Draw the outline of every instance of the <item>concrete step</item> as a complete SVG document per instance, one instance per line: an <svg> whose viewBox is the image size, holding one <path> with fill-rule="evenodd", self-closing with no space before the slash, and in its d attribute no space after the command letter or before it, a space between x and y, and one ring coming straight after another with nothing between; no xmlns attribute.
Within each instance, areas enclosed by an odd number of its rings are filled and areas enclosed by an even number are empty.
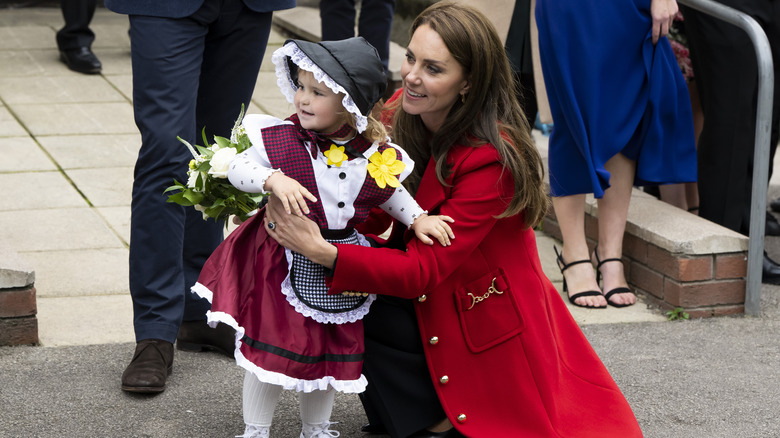
<svg viewBox="0 0 780 438"><path fill-rule="evenodd" d="M299 6L291 9L275 12L273 22L283 33L287 34L292 38L303 39L309 41L317 42L321 41L321 26L319 14L319 9L314 7ZM400 69L405 53L405 48L391 41L390 47L389 70L390 79L394 85L398 86L401 80Z"/></svg>

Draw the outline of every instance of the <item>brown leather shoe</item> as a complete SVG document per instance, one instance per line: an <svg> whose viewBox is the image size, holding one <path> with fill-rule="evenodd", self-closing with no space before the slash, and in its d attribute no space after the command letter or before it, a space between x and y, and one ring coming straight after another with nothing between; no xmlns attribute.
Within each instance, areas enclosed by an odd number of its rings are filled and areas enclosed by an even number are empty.
<svg viewBox="0 0 780 438"><path fill-rule="evenodd" d="M232 358L234 357L235 343L235 331L229 326L220 322L216 328L209 327L205 319L195 321L183 321L179 329L176 343L177 349L185 351L214 351L225 355Z"/></svg>
<svg viewBox="0 0 780 438"><path fill-rule="evenodd" d="M122 390L130 392L143 393L158 393L164 391L167 377L171 374L174 353L172 344L163 340L153 339L138 341L133 358L122 375Z"/></svg>

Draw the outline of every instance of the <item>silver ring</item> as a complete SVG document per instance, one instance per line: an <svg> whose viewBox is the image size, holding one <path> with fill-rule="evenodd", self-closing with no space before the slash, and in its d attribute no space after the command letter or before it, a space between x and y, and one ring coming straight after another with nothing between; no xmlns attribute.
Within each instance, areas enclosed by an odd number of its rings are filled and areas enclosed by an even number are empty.
<svg viewBox="0 0 780 438"><path fill-rule="evenodd" d="M276 226L275 222L269 221L268 223L268 227L270 230L274 230L276 227Z"/></svg>

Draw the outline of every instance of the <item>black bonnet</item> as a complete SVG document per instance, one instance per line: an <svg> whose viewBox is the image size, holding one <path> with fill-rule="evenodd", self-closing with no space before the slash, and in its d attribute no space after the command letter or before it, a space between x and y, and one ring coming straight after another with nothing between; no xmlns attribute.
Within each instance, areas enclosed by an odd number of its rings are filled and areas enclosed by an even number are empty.
<svg viewBox="0 0 780 438"><path fill-rule="evenodd" d="M285 45L293 43L322 71L345 90L352 99L363 116L367 116L386 90L387 80L383 65L375 48L362 37L355 37L337 41L324 41L317 43L300 40L286 40ZM297 69L311 70L305 66L298 66L293 59L288 56L287 63L292 81L297 77Z"/></svg>

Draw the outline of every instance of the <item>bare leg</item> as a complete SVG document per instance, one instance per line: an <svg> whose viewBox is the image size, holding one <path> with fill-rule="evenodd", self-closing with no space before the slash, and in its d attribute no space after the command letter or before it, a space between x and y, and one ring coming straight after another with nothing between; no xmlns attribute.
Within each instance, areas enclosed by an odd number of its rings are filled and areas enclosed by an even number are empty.
<svg viewBox="0 0 780 438"><path fill-rule="evenodd" d="M686 196L687 194L686 189L687 184L683 183L677 184L667 184L659 186L660 197L662 201L670 204L687 211L688 207Z"/></svg>
<svg viewBox="0 0 780 438"><path fill-rule="evenodd" d="M610 182L611 186L606 190L603 198L598 200L599 216L598 224L599 232L598 256L602 260L609 258L622 258L622 245L635 172L635 162L621 154L617 154L606 163L605 168L611 173ZM600 269L603 280L603 291L610 291L618 287L627 287L623 264L618 262L606 262ZM632 304L636 302L636 296L631 292L613 295L609 300L617 304Z"/></svg>
<svg viewBox="0 0 780 438"><path fill-rule="evenodd" d="M685 183L685 189L686 199L688 211L694 214L698 215L699 200L698 189L697 183L693 182L694 183Z"/></svg>
<svg viewBox="0 0 780 438"><path fill-rule="evenodd" d="M562 254L565 262L569 263L580 260L588 260L590 256L585 235L585 194L558 197L553 197L552 201L561 231L563 239L563 249ZM571 266L564 273L567 283L569 296L586 291L600 291L592 265L584 263ZM583 306L602 307L607 304L603 296L585 296L575 299L576 303Z"/></svg>

